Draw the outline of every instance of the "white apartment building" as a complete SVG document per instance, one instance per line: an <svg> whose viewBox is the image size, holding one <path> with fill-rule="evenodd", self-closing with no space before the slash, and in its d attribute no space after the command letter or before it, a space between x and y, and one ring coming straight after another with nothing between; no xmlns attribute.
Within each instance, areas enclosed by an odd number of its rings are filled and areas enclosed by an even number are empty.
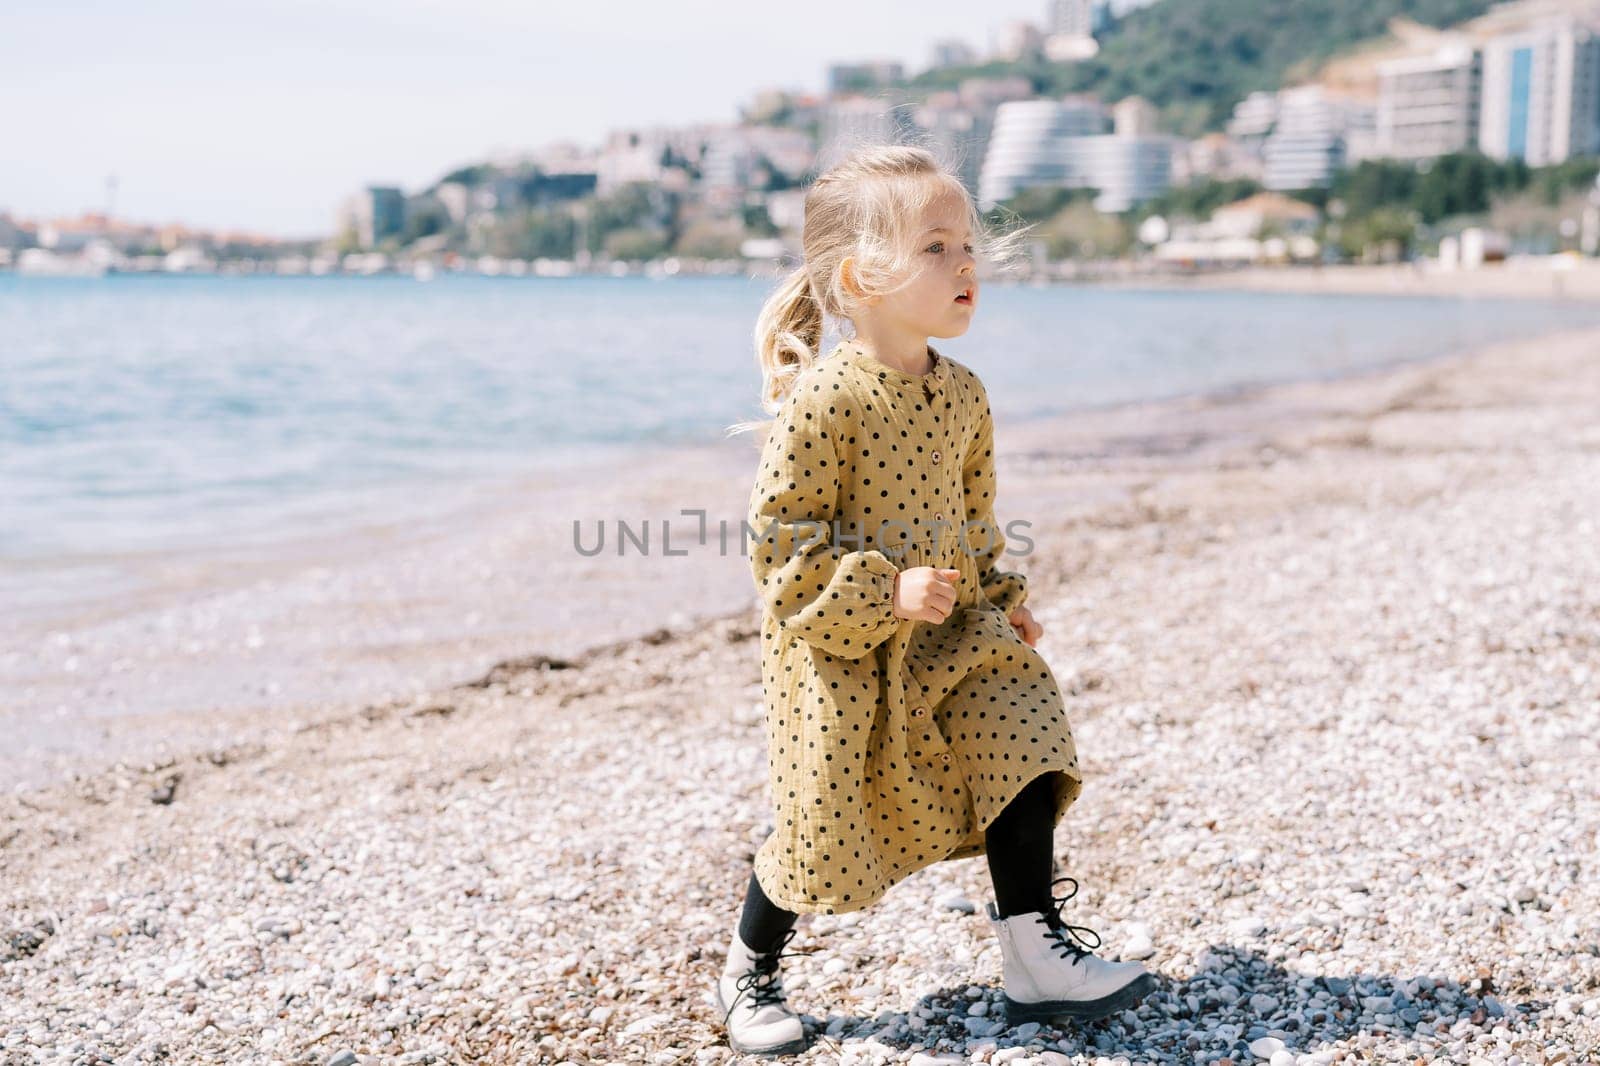
<svg viewBox="0 0 1600 1066"><path fill-rule="evenodd" d="M1093 97L1074 96L1065 99L1013 101L999 106L979 182L979 201L985 206L1007 199L1027 187L1093 187L1099 191L1093 205L1099 210L1109 212L1124 210L1169 188L1174 139L1166 136L1127 136L1107 132L1108 115L1105 107Z"/></svg>
<svg viewBox="0 0 1600 1066"><path fill-rule="evenodd" d="M707 191L728 189L745 190L753 183L757 167L765 160L779 173L795 179L807 170L815 156L815 146L805 131L773 126L732 126L709 138L700 162L701 184Z"/></svg>
<svg viewBox="0 0 1600 1066"><path fill-rule="evenodd" d="M1376 142L1376 107L1356 101L1328 96L1320 86L1314 85L1281 90L1276 95L1276 119L1262 144L1263 184L1268 190L1285 191L1326 186L1338 169L1372 153Z"/></svg>
<svg viewBox="0 0 1600 1066"><path fill-rule="evenodd" d="M996 109L1005 101L1034 99L1033 85L1025 78L1009 76L1000 78L978 77L964 79L956 90L932 93L912 114L914 124L922 134L921 142L930 147L974 195L978 193L982 170L994 124Z"/></svg>
<svg viewBox="0 0 1600 1066"><path fill-rule="evenodd" d="M1113 134L1080 139L1075 147L1081 179L1076 184L1100 190L1092 204L1098 211L1110 213L1125 211L1168 190L1171 184L1171 165L1177 139L1162 135L1132 136Z"/></svg>
<svg viewBox="0 0 1600 1066"><path fill-rule="evenodd" d="M1484 44L1482 66L1482 101L1477 145L1485 154L1498 159L1520 158L1531 166L1554 165L1575 156L1600 153L1600 39L1595 29L1572 19L1550 21L1525 31L1493 38Z"/></svg>
<svg viewBox="0 0 1600 1066"><path fill-rule="evenodd" d="M1479 127L1479 103L1482 71L1481 56L1469 43L1450 43L1431 54L1388 61L1379 65L1380 92L1377 113L1377 150L1380 155L1393 159L1421 160L1468 149L1475 144Z"/></svg>
<svg viewBox="0 0 1600 1066"><path fill-rule="evenodd" d="M1093 97L1074 97L1065 99L1035 99L1012 101L999 105L981 173L979 199L990 203L1002 201L1027 187L1068 185L1073 176L1065 143L1069 139L1104 134L1108 121L1105 107Z"/></svg>
<svg viewBox="0 0 1600 1066"><path fill-rule="evenodd" d="M596 193L601 196L609 195L619 187L630 182L663 183L666 175L662 160L669 150L676 157L698 162L708 143L729 128L722 124L702 123L679 127L621 128L610 131L603 146L593 160L592 168L596 175Z"/></svg>

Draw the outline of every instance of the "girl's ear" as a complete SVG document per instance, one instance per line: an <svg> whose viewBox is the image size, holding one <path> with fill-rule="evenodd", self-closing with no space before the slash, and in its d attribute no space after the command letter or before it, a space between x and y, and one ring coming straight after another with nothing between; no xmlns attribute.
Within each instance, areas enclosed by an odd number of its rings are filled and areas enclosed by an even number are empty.
<svg viewBox="0 0 1600 1066"><path fill-rule="evenodd" d="M841 286L852 296L859 298L861 293L854 274L855 263L853 257L847 256L841 260L839 269Z"/></svg>
<svg viewBox="0 0 1600 1066"><path fill-rule="evenodd" d="M850 295L861 300L868 306L875 304L879 298L875 295L863 298L863 293L855 273L855 262L853 257L848 256L841 260L840 268L840 278L841 284Z"/></svg>

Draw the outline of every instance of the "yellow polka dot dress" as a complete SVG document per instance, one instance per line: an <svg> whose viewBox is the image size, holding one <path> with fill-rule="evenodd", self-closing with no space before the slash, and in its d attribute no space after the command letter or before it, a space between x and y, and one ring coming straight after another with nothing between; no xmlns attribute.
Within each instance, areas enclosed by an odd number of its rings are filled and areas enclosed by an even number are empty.
<svg viewBox="0 0 1600 1066"><path fill-rule="evenodd" d="M1017 635L1007 617L1027 597L1025 575L997 568L1007 543L994 512L996 488L992 416L985 389L975 372L929 347L934 369L920 377L885 365L852 340L797 377L763 447L748 514L747 551L763 608L761 651L775 832L758 849L754 870L765 893L780 906L801 913L843 913L867 907L898 881L931 863L983 854L985 828L1031 779L1056 770L1055 823L1079 795L1082 779L1060 689L1044 658ZM895 574L916 565L959 569L956 607L940 625L893 615Z"/></svg>

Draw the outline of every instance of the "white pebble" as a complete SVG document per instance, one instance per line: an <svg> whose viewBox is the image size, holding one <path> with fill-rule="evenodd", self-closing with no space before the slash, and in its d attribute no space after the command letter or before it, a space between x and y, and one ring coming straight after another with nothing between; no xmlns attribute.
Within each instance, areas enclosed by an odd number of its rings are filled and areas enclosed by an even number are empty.
<svg viewBox="0 0 1600 1066"><path fill-rule="evenodd" d="M1278 1053L1285 1050L1285 1043L1280 1039L1268 1036L1259 1038L1250 1042L1249 1049L1258 1059L1270 1060Z"/></svg>

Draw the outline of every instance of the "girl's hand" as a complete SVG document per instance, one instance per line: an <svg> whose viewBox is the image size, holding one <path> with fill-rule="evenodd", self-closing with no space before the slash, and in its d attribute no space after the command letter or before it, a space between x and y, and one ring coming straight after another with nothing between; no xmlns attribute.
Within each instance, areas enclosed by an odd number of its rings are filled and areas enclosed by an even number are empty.
<svg viewBox="0 0 1600 1066"><path fill-rule="evenodd" d="M1028 608L1019 606L1009 616L1009 621L1018 632L1021 639L1031 647L1036 645L1037 640L1043 633L1042 625L1035 621Z"/></svg>
<svg viewBox="0 0 1600 1066"><path fill-rule="evenodd" d="M898 572L895 581L893 612L896 617L942 623L951 613L957 598L955 583L960 581L960 570L928 567L912 567Z"/></svg>

